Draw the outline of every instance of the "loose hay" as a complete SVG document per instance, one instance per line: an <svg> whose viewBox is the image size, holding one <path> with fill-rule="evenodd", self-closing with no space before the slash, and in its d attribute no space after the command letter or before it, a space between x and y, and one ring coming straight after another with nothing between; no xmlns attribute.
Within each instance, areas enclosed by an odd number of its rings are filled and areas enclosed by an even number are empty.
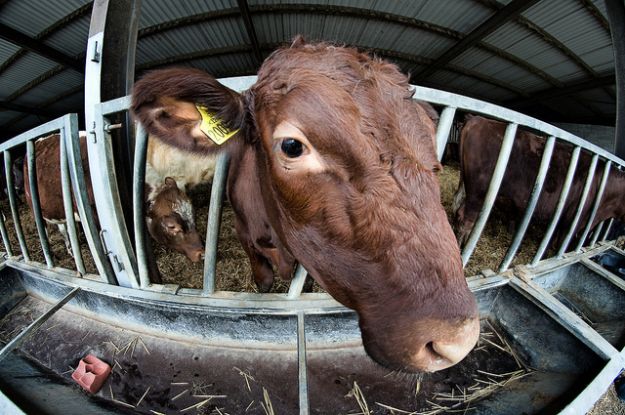
<svg viewBox="0 0 625 415"><path fill-rule="evenodd" d="M226 200L223 209L217 256L217 267L216 290L241 292L257 292L248 259L238 239L234 224L234 212ZM504 256L513 236L513 230L509 229L502 213L495 210L491 215L474 253L465 270L465 276L475 275L486 269L496 270ZM163 283L177 284L182 287L200 289L203 283L203 263L192 263L183 254L175 252L153 242L156 261L163 278ZM45 263L33 217L22 195L19 205L19 213L26 241L32 260ZM449 220L453 221L452 202L459 180L459 164L449 163L438 174L441 187L441 201L445 209ZM188 192L195 208L197 230L204 236L207 224L208 210L210 198L210 184L198 186ZM75 270L74 260L66 250L63 239L55 226L50 226L48 232L51 250L55 261L55 265L63 268ZM541 229L530 226L528 234L512 265L525 264L531 261L542 236ZM0 208L7 218L6 224L13 252L20 252L7 200L0 200ZM97 272L81 228L79 234L81 250L88 274ZM278 293L288 292L289 282L276 277L271 292ZM323 292L316 283L313 288L313 292Z"/></svg>
<svg viewBox="0 0 625 415"><path fill-rule="evenodd" d="M495 208L491 214L470 260L465 268L465 276L471 276L479 274L483 270L488 269L497 271L508 250L516 229L509 226L507 215ZM447 214L449 222L453 224L454 214L452 210L453 198L458 187L460 176L460 169L458 163L449 163L438 173L441 189L441 201ZM542 238L544 229L531 223L527 233L510 267L529 263L533 258ZM548 252L544 257L548 257L552 253Z"/></svg>

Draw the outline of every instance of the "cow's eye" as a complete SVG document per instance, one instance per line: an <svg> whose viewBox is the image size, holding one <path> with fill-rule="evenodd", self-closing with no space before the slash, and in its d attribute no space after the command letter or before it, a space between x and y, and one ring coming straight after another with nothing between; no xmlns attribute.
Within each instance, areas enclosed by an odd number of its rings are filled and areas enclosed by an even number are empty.
<svg viewBox="0 0 625 415"><path fill-rule="evenodd" d="M302 155L304 150L303 144L299 141L293 138L285 138L281 144L281 149L283 153L287 155L287 157L292 158L296 158Z"/></svg>

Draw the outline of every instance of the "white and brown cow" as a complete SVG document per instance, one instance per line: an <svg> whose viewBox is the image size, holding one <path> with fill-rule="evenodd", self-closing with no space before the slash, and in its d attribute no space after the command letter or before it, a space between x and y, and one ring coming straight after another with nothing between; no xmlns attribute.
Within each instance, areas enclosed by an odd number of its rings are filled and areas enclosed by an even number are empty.
<svg viewBox="0 0 625 415"><path fill-rule="evenodd" d="M199 261L203 253L203 247L193 219L193 208L189 199L185 193L178 188L174 179L168 177L162 179L161 183L153 182L146 188L146 220L149 232L153 238L170 249L183 253L192 261ZM63 235L69 252L69 244L65 228L66 217L63 206L60 168L60 142L58 133L35 141L35 158L38 190L43 218L49 223L56 224ZM80 148L85 179L87 187L86 191L91 205L95 206L89 168L86 135L82 133L80 139ZM32 209L32 204L28 173L28 165L24 161L24 181L26 200Z"/></svg>
<svg viewBox="0 0 625 415"><path fill-rule="evenodd" d="M372 358L387 367L410 371L436 371L461 361L476 343L480 331L476 301L465 281L458 246L440 201L439 185L435 172L439 168L434 147L434 125L424 109L413 101L407 78L395 66L349 48L324 44L307 44L299 38L289 47L276 50L261 66L256 84L242 94L229 89L200 69L166 69L149 73L134 86L132 112L151 134L190 153L209 154L227 150L232 158L228 182L228 195L235 211L239 236L250 258L257 282L265 283L272 264L282 269L283 275L296 258L322 287L337 300L358 312L364 347ZM239 131L219 147L208 135L226 137ZM205 125L215 127L207 135Z"/></svg>

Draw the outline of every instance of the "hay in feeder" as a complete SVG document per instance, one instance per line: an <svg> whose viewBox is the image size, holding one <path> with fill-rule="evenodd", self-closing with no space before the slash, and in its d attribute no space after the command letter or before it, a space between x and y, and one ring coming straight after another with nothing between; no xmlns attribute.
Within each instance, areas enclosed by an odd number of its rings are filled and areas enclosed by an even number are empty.
<svg viewBox="0 0 625 415"><path fill-rule="evenodd" d="M218 243L216 289L220 290L240 292L257 292L248 258L238 239L234 224L234 213L229 203L225 200ZM506 215L494 209L474 252L465 270L465 276L475 275L486 269L497 271L512 239L514 229L509 226ZM162 275L163 283L177 284L184 288L203 288L203 262L193 263L182 254L172 251L152 241L157 265ZM20 217L27 245L33 261L45 263L33 217L22 195L19 205ZM459 182L459 167L457 163L449 163L438 174L441 190L441 201L451 222L453 218L452 206L453 198ZM188 192L195 208L197 229L204 240L205 236L211 187L207 184L199 186ZM74 260L67 251L63 239L55 226L49 226L48 232L50 244L56 266L75 270ZM542 236L543 229L531 225L524 242L511 266L527 263L531 261ZM5 198L0 202L0 206L7 219L6 224L14 253L20 252L11 217L8 202ZM83 258L88 273L97 273L95 266L80 225L79 236ZM289 282L280 279L276 276L271 292L284 293L288 291ZM323 291L315 282L313 292Z"/></svg>

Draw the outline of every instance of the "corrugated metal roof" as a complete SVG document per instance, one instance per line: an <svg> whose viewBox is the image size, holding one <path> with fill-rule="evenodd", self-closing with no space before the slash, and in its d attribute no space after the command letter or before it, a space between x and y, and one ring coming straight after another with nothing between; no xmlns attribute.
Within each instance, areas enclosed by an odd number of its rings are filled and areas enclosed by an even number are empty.
<svg viewBox="0 0 625 415"><path fill-rule="evenodd" d="M52 25L83 5L90 2L87 0L55 0L52 2L43 2L39 0L21 0L17 1L4 2L0 16L0 22L32 37L34 37L44 29Z"/></svg>
<svg viewBox="0 0 625 415"><path fill-rule="evenodd" d="M403 53L409 53L418 56L422 56L429 59L434 59L446 50L454 45L455 42L451 39L442 37L429 32L415 29L406 29L396 41L393 49Z"/></svg>
<svg viewBox="0 0 625 415"><path fill-rule="evenodd" d="M611 48L611 40L609 32L595 22L595 18L587 12L580 2L572 1L561 1L557 2L541 2L523 14L530 19L577 54L582 55L601 48ZM574 27L585 28L583 32L570 29ZM593 62L588 62L591 66Z"/></svg>
<svg viewBox="0 0 625 415"><path fill-rule="evenodd" d="M47 45L62 51L71 56L75 56L81 54L85 50L89 32L90 15L87 15L65 26L63 30L52 34L45 39L44 43Z"/></svg>
<svg viewBox="0 0 625 415"><path fill-rule="evenodd" d="M466 51L453 60L452 64L477 72L511 85L518 89L527 91L544 89L550 86L545 80L523 68L510 66L510 62L487 51L475 48Z"/></svg>
<svg viewBox="0 0 625 415"><path fill-rule="evenodd" d="M45 102L53 99L57 95L59 90L69 90L79 86L83 83L83 79L82 75L72 70L65 70L54 76L22 95L17 99L14 102L21 105L34 106L41 102Z"/></svg>
<svg viewBox="0 0 625 415"><path fill-rule="evenodd" d="M571 58L570 52L591 68L598 77L614 73L614 60L610 36L604 26L581 2L574 0L542 0L521 13L530 24L511 19L436 69L433 74L418 80L421 84L452 90L496 102L510 102L522 96L557 91L559 87L593 79L593 74ZM458 0L454 1L426 0L309 0L248 0L254 30L265 55L276 45L285 43L300 33L310 40L325 40L375 51L379 55L395 62L406 72L417 74L426 69L425 63L434 62L464 36L476 29L510 1ZM141 29L149 28L151 33L140 35L136 58L138 67L173 64L199 67L220 76L254 73L258 65L236 0L143 0L139 25ZM0 100L32 83L29 88L11 102L36 108L46 101L59 111L76 110L81 104L81 94L65 95L82 83L82 76L71 69L59 73L59 65L31 52L21 53L19 47L0 39ZM40 42L70 56L83 58L90 22L89 10L80 8L89 3L85 0L62 0L51 2L32 0L7 0L3 3L0 21L33 38L49 31ZM605 88L615 88L609 83L595 90L578 92L563 98L546 100L552 107L566 100L566 110L559 110L567 117L593 115L597 107L608 116L615 112L614 93L605 95ZM10 111L0 111L0 124L20 127L39 119ZM606 14L604 0L591 0L604 19ZM560 50L559 42L571 52ZM15 124L11 119L22 119ZM31 82L39 77L41 82Z"/></svg>
<svg viewBox="0 0 625 415"><path fill-rule="evenodd" d="M227 18L173 30L143 38L138 45L136 58L137 64L142 65L152 61L156 61L177 55L183 55L195 52L241 45L247 43L246 35L242 30L242 25L239 18Z"/></svg>
<svg viewBox="0 0 625 415"><path fill-rule="evenodd" d="M0 39L0 65L6 61L8 59L21 48L8 42L2 39Z"/></svg>
<svg viewBox="0 0 625 415"><path fill-rule="evenodd" d="M253 55L249 53L240 53L224 56L217 56L189 62L194 66L221 77L236 74L240 75L254 71L256 64Z"/></svg>
<svg viewBox="0 0 625 415"><path fill-rule="evenodd" d="M141 6L141 14L138 27L142 28L185 17L203 13L209 11L236 8L237 4L236 0L186 0L182 1L160 0L143 0Z"/></svg>
<svg viewBox="0 0 625 415"><path fill-rule="evenodd" d="M48 71L58 66L56 63L33 53L27 53L21 57L8 68L0 77L0 93L5 98Z"/></svg>

